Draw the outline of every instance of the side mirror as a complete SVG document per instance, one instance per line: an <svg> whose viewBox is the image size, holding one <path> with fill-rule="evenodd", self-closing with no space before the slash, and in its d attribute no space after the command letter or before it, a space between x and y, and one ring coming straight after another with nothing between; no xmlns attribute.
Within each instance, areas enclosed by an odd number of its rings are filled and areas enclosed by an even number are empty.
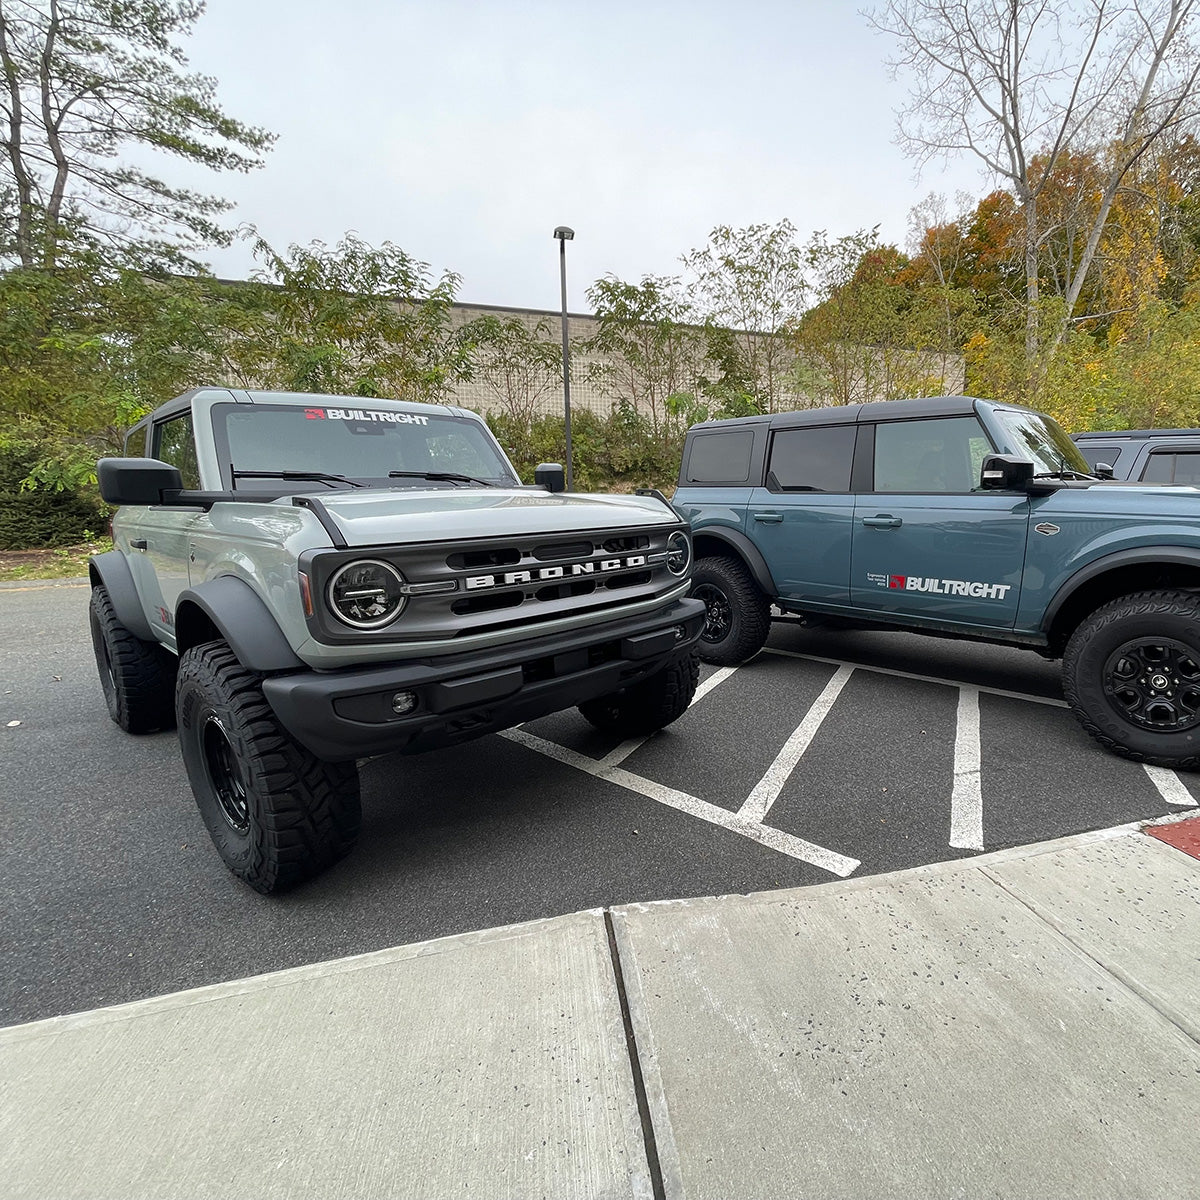
<svg viewBox="0 0 1200 1200"><path fill-rule="evenodd" d="M1034 474L1034 466L1032 462L1013 455L993 454L984 458L981 471L980 488L984 490L1025 491Z"/></svg>
<svg viewBox="0 0 1200 1200"><path fill-rule="evenodd" d="M1113 466L1103 462L1095 463L1094 472L1099 479L1110 480L1115 479L1115 472Z"/></svg>
<svg viewBox="0 0 1200 1200"><path fill-rule="evenodd" d="M128 458L101 458L97 464L98 483L102 498L111 505L157 505L162 503L162 491L167 490L182 490L182 479L179 469L159 460L132 457Z"/></svg>
<svg viewBox="0 0 1200 1200"><path fill-rule="evenodd" d="M550 493L559 493L565 491L566 484L564 467L557 463L542 463L535 468L535 482L543 487Z"/></svg>

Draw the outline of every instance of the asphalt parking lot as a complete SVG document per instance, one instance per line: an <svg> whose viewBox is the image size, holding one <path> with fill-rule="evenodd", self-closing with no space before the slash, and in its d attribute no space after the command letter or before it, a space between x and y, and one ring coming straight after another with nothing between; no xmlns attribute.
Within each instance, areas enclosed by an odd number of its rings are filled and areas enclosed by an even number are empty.
<svg viewBox="0 0 1200 1200"><path fill-rule="evenodd" d="M0 1024L30 1020L438 936L613 904L796 886L913 866L1189 810L1200 798L1200 776L1144 768L1106 755L1083 734L1061 700L1057 666L1021 651L895 634L818 631L778 622L765 653L737 671L705 669L698 698L680 722L649 740L624 743L596 734L575 712L559 714L456 749L416 758L382 757L362 766L364 823L358 851L326 875L287 897L264 899L231 878L212 849L190 796L172 733L134 739L122 734L105 715L87 635L87 588L28 586L0 590L0 894L6 916L0 936Z"/></svg>

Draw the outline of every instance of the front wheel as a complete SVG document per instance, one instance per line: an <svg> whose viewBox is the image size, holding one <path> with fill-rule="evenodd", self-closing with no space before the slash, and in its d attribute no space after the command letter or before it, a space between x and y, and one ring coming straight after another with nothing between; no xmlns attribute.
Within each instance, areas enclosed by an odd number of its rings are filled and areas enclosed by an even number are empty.
<svg viewBox="0 0 1200 1200"><path fill-rule="evenodd" d="M721 666L736 666L753 657L763 646L769 633L771 620L769 600L760 590L749 572L741 562L727 556L702 557L694 568L691 595L703 601L706 607L706 619L698 649L702 661Z"/></svg>
<svg viewBox="0 0 1200 1200"><path fill-rule="evenodd" d="M634 685L616 693L586 702L578 707L580 712L596 729L626 737L648 735L673 722L687 710L695 693L699 676L699 661L693 653L688 655Z"/></svg>
<svg viewBox="0 0 1200 1200"><path fill-rule="evenodd" d="M1069 639L1063 659L1064 694L1086 731L1110 751L1130 759L1190 770L1200 767L1200 596L1180 591L1156 591L1123 596L1098 609L1082 622Z"/></svg>
<svg viewBox="0 0 1200 1200"><path fill-rule="evenodd" d="M201 816L222 859L234 874L260 893L280 892L311 878L348 853L356 841L360 823L359 783L355 765L321 761L298 744L280 727L262 693L258 675L243 668L227 644L217 641L192 648L181 659L176 696L176 710L182 755Z"/></svg>

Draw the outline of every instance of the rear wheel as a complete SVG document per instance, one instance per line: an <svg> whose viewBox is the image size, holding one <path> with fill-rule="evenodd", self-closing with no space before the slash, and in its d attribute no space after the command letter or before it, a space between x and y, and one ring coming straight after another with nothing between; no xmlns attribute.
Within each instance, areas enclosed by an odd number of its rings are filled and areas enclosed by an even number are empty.
<svg viewBox="0 0 1200 1200"><path fill-rule="evenodd" d="M231 871L262 894L284 891L320 873L352 849L360 826L359 782L355 765L323 762L298 744L280 727L262 693L257 674L243 668L227 644L217 641L192 648L180 663L176 705L182 755L200 813L217 850Z"/></svg>
<svg viewBox="0 0 1200 1200"><path fill-rule="evenodd" d="M96 663L107 709L112 720L128 733L141 734L171 728L174 723L173 697L176 666L175 656L158 645L143 641L124 626L118 618L106 588L101 585L92 589L89 614L89 624Z"/></svg>
<svg viewBox="0 0 1200 1200"><path fill-rule="evenodd" d="M768 599L757 586L749 572L739 560L718 556L701 558L695 566L691 595L703 601L706 607L706 620L698 648L699 657L707 662L723 666L736 666L754 656L763 647L770 630L770 608Z"/></svg>
<svg viewBox="0 0 1200 1200"><path fill-rule="evenodd" d="M619 692L579 705L579 712L597 729L623 736L635 736L652 733L674 721L688 709L696 689L699 675L699 661L692 653L636 684Z"/></svg>
<svg viewBox="0 0 1200 1200"><path fill-rule="evenodd" d="M1200 768L1200 597L1184 591L1143 592L1118 598L1090 615L1074 632L1067 645L1063 662L1065 695L1087 732L1113 753L1137 760L1186 769Z"/></svg>

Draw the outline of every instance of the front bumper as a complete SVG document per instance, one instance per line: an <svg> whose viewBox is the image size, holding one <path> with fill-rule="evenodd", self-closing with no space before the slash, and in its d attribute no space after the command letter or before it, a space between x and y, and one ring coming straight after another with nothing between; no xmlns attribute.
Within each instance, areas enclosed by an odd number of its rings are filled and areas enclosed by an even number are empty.
<svg viewBox="0 0 1200 1200"><path fill-rule="evenodd" d="M638 682L692 650L702 631L705 613L703 602L685 597L656 612L613 621L563 634L472 652L334 672L311 671L265 678L261 687L276 716L293 738L323 760L342 761L393 752L416 753L462 742L603 696ZM392 712L392 697L399 692L416 693L417 708L401 717Z"/></svg>

